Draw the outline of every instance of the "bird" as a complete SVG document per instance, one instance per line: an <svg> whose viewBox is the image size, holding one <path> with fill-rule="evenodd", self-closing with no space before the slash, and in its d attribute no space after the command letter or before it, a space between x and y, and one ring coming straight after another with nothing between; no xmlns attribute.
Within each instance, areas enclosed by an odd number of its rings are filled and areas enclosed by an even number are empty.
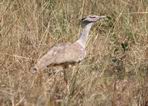
<svg viewBox="0 0 148 106"><path fill-rule="evenodd" d="M82 31L80 33L80 37L76 41L72 43L68 42L69 43L63 43L57 44L49 49L49 51L39 59L38 58L37 62L32 69L33 69L33 72L37 72L39 70L43 70L47 68L47 67L59 65L63 65L65 68L65 65L69 65L74 63L78 63L82 61L86 56L86 45L89 38L89 33L91 29L92 26L99 20L106 18L106 16L90 15L83 18L81 20Z"/></svg>

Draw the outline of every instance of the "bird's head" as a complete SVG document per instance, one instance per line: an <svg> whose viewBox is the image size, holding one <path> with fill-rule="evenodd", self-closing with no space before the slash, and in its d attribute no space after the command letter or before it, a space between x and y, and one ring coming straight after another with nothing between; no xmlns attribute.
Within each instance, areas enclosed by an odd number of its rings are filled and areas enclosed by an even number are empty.
<svg viewBox="0 0 148 106"><path fill-rule="evenodd" d="M90 23L95 23L95 22L100 20L106 18L106 16L100 16L94 15L90 15L86 17L81 19L82 23L83 27L84 26Z"/></svg>

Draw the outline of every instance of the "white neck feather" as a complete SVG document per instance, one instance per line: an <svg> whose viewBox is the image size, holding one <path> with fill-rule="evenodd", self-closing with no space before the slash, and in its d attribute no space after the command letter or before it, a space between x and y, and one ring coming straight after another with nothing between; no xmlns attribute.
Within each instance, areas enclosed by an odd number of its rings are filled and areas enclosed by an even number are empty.
<svg viewBox="0 0 148 106"><path fill-rule="evenodd" d="M91 28L93 24L94 23L90 23L85 26L80 34L80 38L75 42L79 43L84 49L86 47L86 43L87 43L89 37L89 33Z"/></svg>

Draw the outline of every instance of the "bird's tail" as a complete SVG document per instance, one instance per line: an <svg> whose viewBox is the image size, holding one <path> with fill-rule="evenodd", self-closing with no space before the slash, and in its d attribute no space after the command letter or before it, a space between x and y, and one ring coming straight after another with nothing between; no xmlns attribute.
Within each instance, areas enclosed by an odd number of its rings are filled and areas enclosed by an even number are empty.
<svg viewBox="0 0 148 106"><path fill-rule="evenodd" d="M32 73L34 74L38 72L38 68L35 66L31 68L31 73Z"/></svg>
<svg viewBox="0 0 148 106"><path fill-rule="evenodd" d="M47 65L45 60L43 59L40 60L34 65L35 66L31 68L31 72L34 73L36 73L40 71L41 70L43 70L47 68Z"/></svg>

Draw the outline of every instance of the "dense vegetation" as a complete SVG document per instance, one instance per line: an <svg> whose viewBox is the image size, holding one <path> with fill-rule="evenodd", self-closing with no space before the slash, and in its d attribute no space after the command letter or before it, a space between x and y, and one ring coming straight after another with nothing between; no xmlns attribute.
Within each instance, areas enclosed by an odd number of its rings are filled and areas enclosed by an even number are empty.
<svg viewBox="0 0 148 106"><path fill-rule="evenodd" d="M68 106L148 106L148 29L148 0L0 0L0 106L54 106L58 105L63 106L67 105ZM91 36L87 48L87 57L79 64L66 70L66 76L68 80L66 87L62 76L49 73L51 68L36 74L33 74L29 71L34 64L43 54L47 52L50 47L60 42L73 42L78 39L81 28L80 23L80 19L90 14L101 15L107 15L109 19L97 23L92 29L90 34Z"/></svg>

